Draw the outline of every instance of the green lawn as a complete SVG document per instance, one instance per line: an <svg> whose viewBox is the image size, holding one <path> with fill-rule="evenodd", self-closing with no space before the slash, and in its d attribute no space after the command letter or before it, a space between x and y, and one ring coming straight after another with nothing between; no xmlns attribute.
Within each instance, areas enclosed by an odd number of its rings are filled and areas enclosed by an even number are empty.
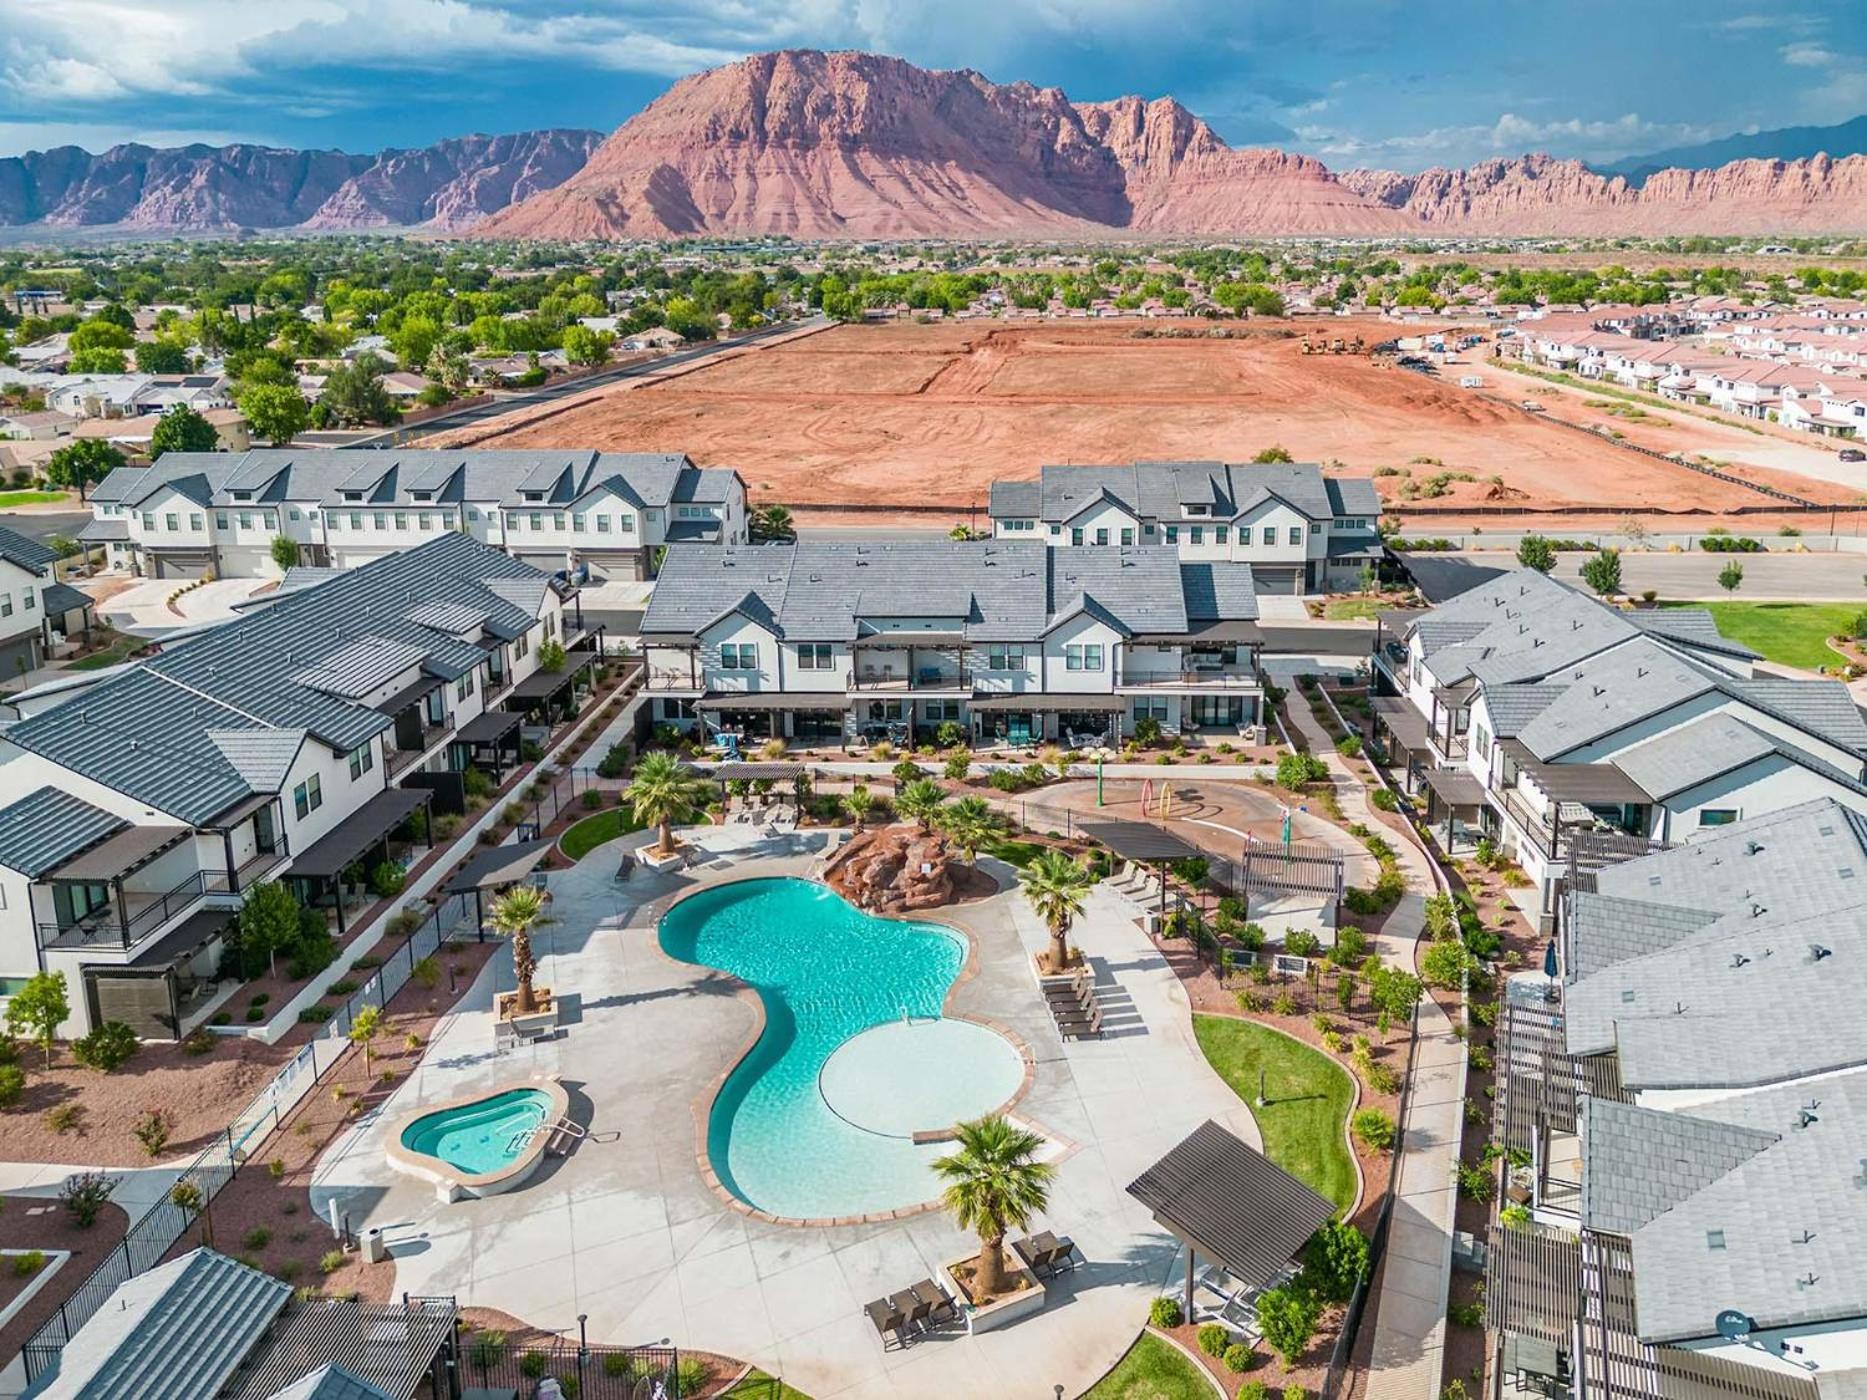
<svg viewBox="0 0 1867 1400"><path fill-rule="evenodd" d="M999 837L980 846L980 853L1021 868L1028 865L1045 848L1042 844Z"/></svg>
<svg viewBox="0 0 1867 1400"><path fill-rule="evenodd" d="M579 860L597 846L626 834L640 829L627 807L617 807L598 812L575 823L562 834L560 844L566 856L573 861Z"/></svg>
<svg viewBox="0 0 1867 1400"><path fill-rule="evenodd" d="M1319 1051L1258 1023L1210 1015L1193 1017L1196 1038L1210 1064L1251 1108L1263 1138L1265 1155L1345 1210L1353 1203L1357 1184L1355 1166L1343 1133L1354 1092L1348 1072ZM1265 1073L1266 1106L1257 1107L1260 1069Z"/></svg>
<svg viewBox="0 0 1867 1400"><path fill-rule="evenodd" d="M87 671L100 669L118 664L140 653L151 644L147 639L126 634L119 637L105 649L71 663L65 669L76 671Z"/></svg>
<svg viewBox="0 0 1867 1400"><path fill-rule="evenodd" d="M1211 1400L1213 1388L1197 1367L1173 1346L1151 1333L1144 1332L1112 1371L1084 1395L1083 1400Z"/></svg>
<svg viewBox="0 0 1867 1400"><path fill-rule="evenodd" d="M788 1385L776 1381L766 1373L754 1367L740 1382L721 1394L718 1400L811 1400L804 1393Z"/></svg>
<svg viewBox="0 0 1867 1400"><path fill-rule="evenodd" d="M1381 599L1373 597L1350 597L1330 600L1323 605L1323 615L1326 620L1372 620L1387 606Z"/></svg>
<svg viewBox="0 0 1867 1400"><path fill-rule="evenodd" d="M62 491L30 489L0 491L0 510L9 509L22 506L54 503L68 500L71 493Z"/></svg>
<svg viewBox="0 0 1867 1400"><path fill-rule="evenodd" d="M1724 636L1752 647L1770 661L1811 670L1840 663L1844 659L1825 644L1828 636L1847 632L1864 607L1858 603L1834 602L1767 602L1715 601L1700 603L1664 603L1668 607L1703 607L1710 611Z"/></svg>

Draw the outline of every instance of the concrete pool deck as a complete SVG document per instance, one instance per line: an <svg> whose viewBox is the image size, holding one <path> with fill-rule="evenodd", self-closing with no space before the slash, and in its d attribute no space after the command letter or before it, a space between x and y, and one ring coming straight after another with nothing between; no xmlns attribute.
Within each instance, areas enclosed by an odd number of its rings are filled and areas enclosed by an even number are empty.
<svg viewBox="0 0 1867 1400"><path fill-rule="evenodd" d="M1041 1227L1074 1237L1083 1262L1050 1286L1046 1310L1007 1329L972 1338L951 1329L885 1354L861 1306L928 1276L971 1243L942 1212L839 1228L765 1223L728 1206L705 1185L696 1156L696 1107L741 1054L760 1020L732 978L672 961L657 946L655 924L670 900L703 885L758 876L810 874L822 833L766 841L746 827L695 831L709 858L679 875L636 874L625 887L612 880L619 848L647 839L638 833L550 877L552 923L536 936L540 980L581 1000L562 1038L495 1056L492 994L512 985L510 953L495 957L455 1014L439 1025L417 1072L320 1161L312 1193L319 1212L341 1197L355 1229L381 1227L397 1262L396 1291L455 1294L463 1305L496 1308L539 1327L574 1333L582 1312L593 1340L640 1345L662 1339L758 1363L819 1400L838 1395L949 1396L995 1388L1007 1394L1079 1394L1122 1355L1145 1319L1146 1303L1174 1277L1178 1246L1125 1191L1126 1184L1200 1122L1214 1117L1252 1143L1260 1140L1248 1109L1203 1061L1178 981L1109 891L1095 889L1074 935L1096 971L1108 1035L1098 1041L1061 1043L1032 980L1028 958L1046 936L1014 885L982 902L936 912L975 938L977 971L954 988L951 1010L1009 1027L1032 1048L1036 1073L1016 1113L1068 1144ZM531 1074L559 1075L591 1137L511 1194L441 1206L424 1185L392 1173L383 1154L388 1124L423 1104Z"/></svg>

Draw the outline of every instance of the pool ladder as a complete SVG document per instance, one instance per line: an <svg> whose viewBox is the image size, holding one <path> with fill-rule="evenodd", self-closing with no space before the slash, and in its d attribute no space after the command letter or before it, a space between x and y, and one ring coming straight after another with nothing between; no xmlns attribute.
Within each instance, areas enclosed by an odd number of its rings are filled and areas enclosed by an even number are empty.
<svg viewBox="0 0 1867 1400"><path fill-rule="evenodd" d="M541 1133L563 1132L572 1138L579 1139L587 1137L586 1131L567 1118L561 1118L555 1122L544 1121L533 1127L516 1131L509 1139L505 1149L507 1153L515 1153L532 1139Z"/></svg>

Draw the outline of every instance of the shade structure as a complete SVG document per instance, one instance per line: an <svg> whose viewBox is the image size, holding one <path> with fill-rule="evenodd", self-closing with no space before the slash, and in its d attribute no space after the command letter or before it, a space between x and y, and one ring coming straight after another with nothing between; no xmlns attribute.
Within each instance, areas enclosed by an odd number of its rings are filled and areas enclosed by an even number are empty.
<svg viewBox="0 0 1867 1400"><path fill-rule="evenodd" d="M132 826L83 851L47 873L46 878L67 881L106 881L135 872L192 835L189 827L161 826Z"/></svg>
<svg viewBox="0 0 1867 1400"><path fill-rule="evenodd" d="M715 692L696 701L696 708L703 710L804 710L841 711L848 707L850 700L842 693L761 691L743 693Z"/></svg>
<svg viewBox="0 0 1867 1400"><path fill-rule="evenodd" d="M432 791L416 788L391 788L377 795L296 858L289 872L293 877L330 878L339 874L379 841L386 837L416 810L430 804Z"/></svg>
<svg viewBox="0 0 1867 1400"><path fill-rule="evenodd" d="M1017 694L976 697L969 702L974 712L1071 711L1113 713L1125 712L1129 702L1125 697L1093 694Z"/></svg>
<svg viewBox="0 0 1867 1400"><path fill-rule="evenodd" d="M1121 859L1147 862L1170 861L1198 857L1201 853L1198 848L1164 827L1142 821L1097 821L1079 820L1075 825L1082 834L1104 846Z"/></svg>
<svg viewBox="0 0 1867 1400"><path fill-rule="evenodd" d="M1334 1217L1335 1205L1212 1120L1206 1121L1127 1186L1128 1193L1147 1207L1157 1222L1196 1253L1217 1261L1246 1287L1261 1288L1276 1280L1319 1228Z"/></svg>
<svg viewBox="0 0 1867 1400"><path fill-rule="evenodd" d="M794 780L810 771L807 765L799 763L775 762L724 762L709 768L694 768L690 770L701 776L719 781L733 781L737 780L756 781L762 780L781 781Z"/></svg>
<svg viewBox="0 0 1867 1400"><path fill-rule="evenodd" d="M440 689L445 683L442 677L424 674L373 707L384 715L395 715L423 701L427 696Z"/></svg>
<svg viewBox="0 0 1867 1400"><path fill-rule="evenodd" d="M496 846L481 850L452 876L444 891L449 894L461 894L513 884L527 877L557 842L552 838Z"/></svg>
<svg viewBox="0 0 1867 1400"><path fill-rule="evenodd" d="M1437 767L1426 772L1423 777L1431 791L1451 807L1470 807L1484 805L1485 789L1480 780L1466 770Z"/></svg>
<svg viewBox="0 0 1867 1400"><path fill-rule="evenodd" d="M487 710L476 716L460 727L455 736L455 743L478 746L490 746L505 738L521 725L521 718L516 712L501 710Z"/></svg>

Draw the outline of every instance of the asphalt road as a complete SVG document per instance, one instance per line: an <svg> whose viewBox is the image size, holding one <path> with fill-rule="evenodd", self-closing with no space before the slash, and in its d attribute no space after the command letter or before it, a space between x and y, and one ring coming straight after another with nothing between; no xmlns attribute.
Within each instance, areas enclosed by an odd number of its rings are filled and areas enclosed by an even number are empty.
<svg viewBox="0 0 1867 1400"><path fill-rule="evenodd" d="M1623 592L1635 595L1652 588L1664 599L1717 599L1827 601L1867 599L1867 553L1810 552L1801 554L1784 552L1737 555L1667 552L1623 552L1622 559ZM1432 559L1461 561L1490 568L1515 568L1515 556L1506 550L1435 554ZM1564 553L1559 558L1555 576L1580 586L1580 570L1586 554ZM1744 580L1735 595L1727 595L1716 580L1722 568L1734 560L1744 567Z"/></svg>
<svg viewBox="0 0 1867 1400"><path fill-rule="evenodd" d="M93 518L89 510L81 512L0 512L0 524L36 540L47 540L56 535L64 535L75 538L79 531Z"/></svg>
<svg viewBox="0 0 1867 1400"><path fill-rule="evenodd" d="M772 325L729 340L704 343L662 357L621 366L592 375L547 385L524 393L497 396L489 403L476 405L436 417L407 428L393 428L346 443L351 448L379 448L413 445L425 437L470 426L527 408L582 394L611 383L653 373L812 326L826 323L821 317L807 321Z"/></svg>

